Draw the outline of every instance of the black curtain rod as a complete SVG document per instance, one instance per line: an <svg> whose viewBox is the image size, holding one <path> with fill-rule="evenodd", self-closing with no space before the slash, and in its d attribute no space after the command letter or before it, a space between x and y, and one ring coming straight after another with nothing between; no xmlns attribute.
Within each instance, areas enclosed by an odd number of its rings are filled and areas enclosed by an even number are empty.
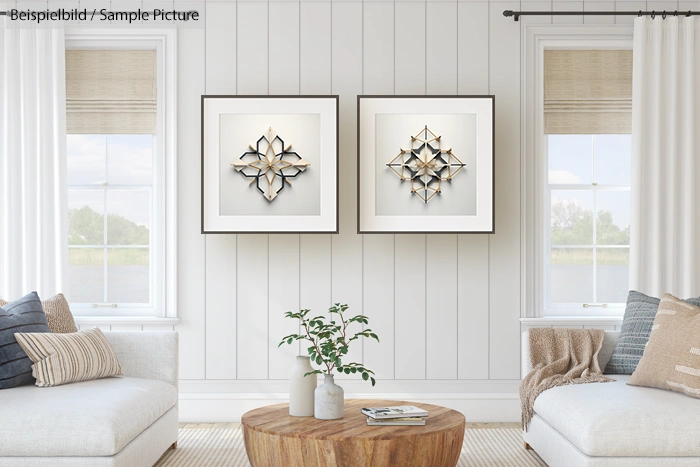
<svg viewBox="0 0 700 467"><path fill-rule="evenodd" d="M665 19L668 16L677 16L681 15L686 17L700 15L700 11L679 11L675 10L670 12L665 10L659 12L655 11L619 11L615 12L611 11L521 11L505 10L502 14L506 17L513 17L515 21L519 21L519 16L596 16L651 16L653 18L660 16Z"/></svg>

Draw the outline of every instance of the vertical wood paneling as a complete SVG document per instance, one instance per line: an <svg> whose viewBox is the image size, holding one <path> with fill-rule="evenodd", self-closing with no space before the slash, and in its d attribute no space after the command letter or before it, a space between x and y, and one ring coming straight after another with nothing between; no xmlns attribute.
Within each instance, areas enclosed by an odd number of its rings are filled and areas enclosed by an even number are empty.
<svg viewBox="0 0 700 467"><path fill-rule="evenodd" d="M363 43L362 47L363 65L363 85L362 94L394 94L394 2L368 2L363 4Z"/></svg>
<svg viewBox="0 0 700 467"><path fill-rule="evenodd" d="M211 2L206 5L206 92L210 94L236 94L236 50L237 46L236 39L236 3L217 3Z"/></svg>
<svg viewBox="0 0 700 467"><path fill-rule="evenodd" d="M331 57L331 3L303 2L300 5L300 85L302 94L332 94ZM302 309L311 309L314 316L325 314L332 303L331 295L332 285L332 235L324 234L300 235L300 303ZM300 355L306 355L308 343L300 342Z"/></svg>
<svg viewBox="0 0 700 467"><path fill-rule="evenodd" d="M426 94L426 22L419 20L425 16L426 6L425 2L400 2L395 5L394 29L395 33L395 57L394 61L395 71L395 93L399 95L404 94Z"/></svg>
<svg viewBox="0 0 700 467"><path fill-rule="evenodd" d="M281 338L287 335L299 332L298 321L283 317L286 311L295 312L299 310L300 293L299 266L299 235L269 235L269 257L268 266L269 288L268 297L269 323L268 327L269 337L269 379L287 379L290 369L294 362L294 357L300 353L297 345L284 345L278 348Z"/></svg>
<svg viewBox="0 0 700 467"><path fill-rule="evenodd" d="M237 375L238 379L265 379L269 377L268 359L269 335L269 235L238 235L237 254L237 316L238 350ZM267 3L239 2L237 18L237 41L238 45L237 64L238 74L237 78L239 94L267 94L269 89L268 74L268 33L269 15Z"/></svg>
<svg viewBox="0 0 700 467"><path fill-rule="evenodd" d="M377 332L380 338L393 328L394 292L394 235L365 235L363 242L363 313L370 318L370 328ZM363 93L368 94L394 94L394 55L395 47L394 24L394 2L378 2L363 4ZM385 345L375 351L371 350L378 344L367 341L363 344L368 350L364 362L382 378L390 377L393 360L393 349L386 353Z"/></svg>
<svg viewBox="0 0 700 467"><path fill-rule="evenodd" d="M364 271L363 269L364 312L369 318L369 328L378 335L381 340L379 344L372 340L365 340L364 345L364 364L376 373L377 378L384 379L394 378L394 371L395 353L397 359L404 348L399 340L394 344L394 332L400 337L403 327L395 327L394 278L395 269L394 242L393 236L387 235L366 236L363 257ZM403 361L396 364L397 368L405 366ZM407 320L403 319L401 323L406 324Z"/></svg>
<svg viewBox="0 0 700 467"><path fill-rule="evenodd" d="M429 30L426 47L427 87L427 93L449 95L457 93L458 71L457 49L458 37L458 29L457 2L426 2L426 17Z"/></svg>
<svg viewBox="0 0 700 467"><path fill-rule="evenodd" d="M269 2L269 94L299 94L300 46L299 30L300 26L300 11L299 3L287 1L283 2Z"/></svg>
<svg viewBox="0 0 700 467"><path fill-rule="evenodd" d="M207 235L205 239L206 243L206 279L205 283L206 297L206 379L236 379L237 350L236 309L236 235ZM209 3L206 7L206 94L236 94L236 3ZM220 359L219 355L227 355Z"/></svg>
<svg viewBox="0 0 700 467"><path fill-rule="evenodd" d="M489 272L490 286L490 324L489 363L491 379L517 379L519 375L520 336L519 331L520 305L520 84L519 68L520 56L520 25L513 21L503 21L502 13L504 9L517 9L520 2L495 2L490 4L490 93L496 95L496 161L495 172L496 204L495 234L490 237L490 267Z"/></svg>
<svg viewBox="0 0 700 467"><path fill-rule="evenodd" d="M332 248L332 301L348 303L352 314L363 314L363 292L362 237L357 234L357 166L356 113L357 95L362 94L362 29L362 18L363 4L358 2L335 2L331 4L332 14L332 92L340 96L340 115L339 210L340 234L331 236ZM360 361L363 357L362 346L356 346L346 358L346 361Z"/></svg>
<svg viewBox="0 0 700 467"><path fill-rule="evenodd" d="M457 327L458 339L457 359L459 379L488 379L489 362L488 353L484 351L489 345L489 235L466 235L458 235L457 244L458 257L457 284ZM473 47L489 36L489 2L459 2L458 7L458 94L489 94L489 60L488 47Z"/></svg>
<svg viewBox="0 0 700 467"><path fill-rule="evenodd" d="M475 44L482 44L489 35L489 5L488 2L458 2L458 93L467 95L472 94L488 94L488 72L489 48L484 46L475 46ZM483 238L487 236L477 236Z"/></svg>
<svg viewBox="0 0 700 467"><path fill-rule="evenodd" d="M457 317L457 280L458 268L457 235L435 235L427 235L426 305L426 312L426 371L427 379L456 379L458 371L457 338L458 334Z"/></svg>
<svg viewBox="0 0 700 467"><path fill-rule="evenodd" d="M583 1L554 1L552 7L553 11L583 11ZM576 15L574 16L554 16L552 20L554 24L583 24L583 15Z"/></svg>
<svg viewBox="0 0 700 467"><path fill-rule="evenodd" d="M269 236L269 247L268 274L269 280L268 303L269 379L286 379L300 348L296 345L284 345L278 348L278 344L283 336L298 332L298 322L284 317L286 311L299 311L300 293L300 239L298 234L278 234ZM300 83L299 79L300 55L299 4L295 2L269 2L269 55L270 79L269 90L270 94L298 94Z"/></svg>
<svg viewBox="0 0 700 467"><path fill-rule="evenodd" d="M484 350L489 348L489 258L488 239L482 236L464 235L458 235L458 270L457 274L458 302L458 314L457 321L458 343L457 357L458 361L458 378L463 379L489 379L489 361L488 352Z"/></svg>
<svg viewBox="0 0 700 467"><path fill-rule="evenodd" d="M458 314L457 303L457 234L433 234L426 237L426 379L456 379L458 371L457 340L458 336L457 319ZM458 93L458 44L457 35L458 19L456 2L429 2L426 6L426 17L431 33L427 35L426 56L428 94L448 95ZM439 23L440 27L431 27Z"/></svg>
<svg viewBox="0 0 700 467"><path fill-rule="evenodd" d="M177 247L178 263L178 312L181 322L177 327L180 337L180 379L205 379L205 298L205 240L199 222L201 212L200 197L201 184L200 149L200 114L201 96L205 90L205 29L178 28L178 94L178 151L180 155L177 168L178 212L178 243ZM175 7L188 7L193 4L175 2Z"/></svg>
<svg viewBox="0 0 700 467"><path fill-rule="evenodd" d="M300 64L301 94L331 94L331 23L331 2L301 2L300 7Z"/></svg>
<svg viewBox="0 0 700 467"><path fill-rule="evenodd" d="M390 337L394 341L395 379L425 379L425 363L426 333L416 331L416 323L425 323L426 314L425 250L426 235L421 234L404 234L395 236L393 273L394 277L394 307L391 314L394 325ZM413 3L397 3L395 9L395 94L425 94L427 90L426 85L426 4L421 2ZM385 339L383 332L380 336Z"/></svg>
<svg viewBox="0 0 700 467"><path fill-rule="evenodd" d="M269 375L268 368L269 327L268 312L269 274L268 235L237 235L237 253L238 257L237 266L237 379L267 379Z"/></svg>
<svg viewBox="0 0 700 467"><path fill-rule="evenodd" d="M237 2L237 78L239 94L268 94L269 85L268 72L268 49L268 20L268 4L264 2Z"/></svg>

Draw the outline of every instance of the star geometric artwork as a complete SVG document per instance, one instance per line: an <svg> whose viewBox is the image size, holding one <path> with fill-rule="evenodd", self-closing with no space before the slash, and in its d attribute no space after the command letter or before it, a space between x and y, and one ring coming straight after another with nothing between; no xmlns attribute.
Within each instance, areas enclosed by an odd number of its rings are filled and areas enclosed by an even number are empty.
<svg viewBox="0 0 700 467"><path fill-rule="evenodd" d="M387 166L403 181L411 180L411 193L416 195L426 204L437 194L441 194L441 181L451 182L453 177L466 166L448 149L441 149L441 136L436 136L427 126L411 138L412 142L411 150L403 149Z"/></svg>
<svg viewBox="0 0 700 467"><path fill-rule="evenodd" d="M247 178L252 178L250 185L255 183L257 188L268 201L272 202L287 184L291 186L290 178L295 178L307 168L310 164L295 152L290 151L291 144L285 147L284 142L270 127L257 142L255 148L252 144L248 146L252 149L240 156L239 160L230 165Z"/></svg>

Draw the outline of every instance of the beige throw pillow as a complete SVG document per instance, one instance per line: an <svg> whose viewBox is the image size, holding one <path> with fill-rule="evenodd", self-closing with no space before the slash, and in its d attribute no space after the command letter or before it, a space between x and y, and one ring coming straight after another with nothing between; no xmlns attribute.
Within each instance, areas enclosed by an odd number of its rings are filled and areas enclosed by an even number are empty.
<svg viewBox="0 0 700 467"><path fill-rule="evenodd" d="M50 329L52 333L70 333L77 332L78 330L71 312L68 303L63 294L60 293L50 298L42 301L42 306ZM0 307L5 306L8 302L0 298Z"/></svg>
<svg viewBox="0 0 700 467"><path fill-rule="evenodd" d="M74 333L59 334L47 333L14 333L17 341L34 363L32 367L32 374L36 379L36 385L40 387L56 386L69 383L122 375L122 371L115 352L98 327Z"/></svg>
<svg viewBox="0 0 700 467"><path fill-rule="evenodd" d="M654 387L683 393L700 399L700 308L692 305L669 294L664 294L659 306L648 342L641 359L628 384L636 386Z"/></svg>

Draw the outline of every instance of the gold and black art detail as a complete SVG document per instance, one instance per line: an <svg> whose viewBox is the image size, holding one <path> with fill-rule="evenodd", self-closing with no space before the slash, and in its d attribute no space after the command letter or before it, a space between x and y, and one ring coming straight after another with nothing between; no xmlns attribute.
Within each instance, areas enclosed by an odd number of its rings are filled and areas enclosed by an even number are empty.
<svg viewBox="0 0 700 467"><path fill-rule="evenodd" d="M426 205L435 195L441 194L441 181L451 182L453 177L465 167L464 163L452 153L452 149L441 149L441 137L434 134L427 126L411 138L411 149L400 149L400 153L387 165L401 180L411 182L411 193L418 196Z"/></svg>
<svg viewBox="0 0 700 467"><path fill-rule="evenodd" d="M243 153L238 160L230 165L237 171L247 178L251 178L249 185L255 184L260 193L271 203L287 184L291 186L290 178L295 178L307 168L310 164L297 153L291 150L291 144L286 146L281 137L270 127L258 140L255 145L249 144L250 151Z"/></svg>

